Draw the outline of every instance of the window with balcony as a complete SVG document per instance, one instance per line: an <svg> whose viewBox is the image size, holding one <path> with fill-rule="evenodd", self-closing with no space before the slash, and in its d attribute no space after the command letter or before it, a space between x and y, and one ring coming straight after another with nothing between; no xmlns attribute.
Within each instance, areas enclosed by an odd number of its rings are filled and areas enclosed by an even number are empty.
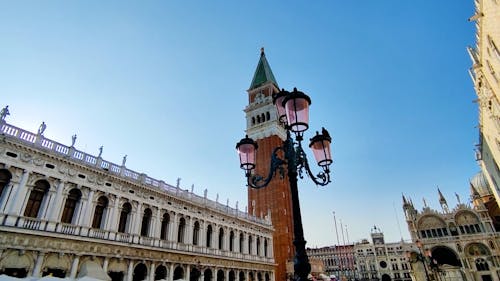
<svg viewBox="0 0 500 281"><path fill-rule="evenodd" d="M222 227L219 229L218 244L218 249L221 250L223 249L224 235L224 231Z"/></svg>
<svg viewBox="0 0 500 281"><path fill-rule="evenodd" d="M94 215L92 225L93 228L101 228L103 224L105 211L108 205L108 201L107 197L103 196L101 196L97 201L94 212Z"/></svg>
<svg viewBox="0 0 500 281"><path fill-rule="evenodd" d="M234 232L232 231L230 232L229 241L229 251L232 251L230 252L234 251Z"/></svg>
<svg viewBox="0 0 500 281"><path fill-rule="evenodd" d="M184 238L186 222L184 218L181 217L179 221L178 230L177 242L182 243L184 243Z"/></svg>
<svg viewBox="0 0 500 281"><path fill-rule="evenodd" d="M65 203L62 216L61 218L61 222L70 224L72 221L75 214L76 207L81 198L82 194L80 190L76 188L73 188L68 194Z"/></svg>
<svg viewBox="0 0 500 281"><path fill-rule="evenodd" d="M122 205L122 209L120 215L118 230L118 232L124 233L126 232L128 223L132 208L131 204L128 202L127 202Z"/></svg>
<svg viewBox="0 0 500 281"><path fill-rule="evenodd" d="M163 216L162 220L161 227L160 239L165 240L169 239L168 238L169 225L170 221L170 217L168 213L165 213Z"/></svg>
<svg viewBox="0 0 500 281"><path fill-rule="evenodd" d="M31 191L29 197L27 204L25 209L24 216L28 217L37 218L39 214L40 208L44 198L49 190L50 186L48 182L44 180L40 180L35 183L35 185Z"/></svg>
<svg viewBox="0 0 500 281"><path fill-rule="evenodd" d="M193 229L193 239L192 244L194 245L198 245L199 243L199 239L200 225L198 221L197 220L194 224Z"/></svg>
<svg viewBox="0 0 500 281"><path fill-rule="evenodd" d="M207 226L206 239L206 247L208 248L212 247L212 232L213 234L212 226L210 225Z"/></svg>
<svg viewBox="0 0 500 281"><path fill-rule="evenodd" d="M148 236L149 228L151 220L152 214L152 213L151 209L148 208L144 210L144 212L141 227L141 236Z"/></svg>

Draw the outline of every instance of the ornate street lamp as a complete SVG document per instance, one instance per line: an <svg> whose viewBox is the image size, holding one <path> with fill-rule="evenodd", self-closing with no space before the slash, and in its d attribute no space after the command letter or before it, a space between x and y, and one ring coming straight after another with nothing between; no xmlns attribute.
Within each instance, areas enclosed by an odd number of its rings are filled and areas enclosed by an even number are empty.
<svg viewBox="0 0 500 281"><path fill-rule="evenodd" d="M290 185L294 226L294 242L295 247L294 270L297 281L306 281L311 268L306 252L301 217L297 183L297 177L303 178L303 169L316 185L326 186L330 181L330 171L329 167L333 162L330 148L331 138L327 130L323 128L321 134L317 131L315 136L311 138L309 146L312 150L317 163L323 171L314 176L310 169L306 154L302 147L303 134L309 127L309 107L312 101L307 95L294 88L293 93L282 90L273 96L273 102L276 107L279 122L283 125L287 133L287 137L281 146L274 148L272 153L270 169L266 178L253 174L258 146L256 142L247 136L237 143L236 148L240 158L240 167L244 170L248 185L252 188L259 189L267 186L277 172L284 178L284 166L287 165L287 173ZM282 159L278 154L280 151L285 155ZM292 138L291 133L295 134L295 139Z"/></svg>
<svg viewBox="0 0 500 281"><path fill-rule="evenodd" d="M428 248L423 252L422 253L423 248L423 244L420 240L416 240L416 245L419 251L418 252L413 252L407 251L406 254L407 258L411 261L415 262L420 261L422 264L424 268L426 279L427 281L431 281L427 268L427 258L431 256L431 252ZM429 267L430 265L432 269L433 264L432 262L429 262ZM425 251L425 256L424 254Z"/></svg>

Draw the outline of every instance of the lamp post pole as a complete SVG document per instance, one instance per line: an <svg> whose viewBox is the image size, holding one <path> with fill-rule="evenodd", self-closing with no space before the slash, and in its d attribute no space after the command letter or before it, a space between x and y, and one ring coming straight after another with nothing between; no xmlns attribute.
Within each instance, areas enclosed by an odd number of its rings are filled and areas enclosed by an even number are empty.
<svg viewBox="0 0 500 281"><path fill-rule="evenodd" d="M286 164L292 202L292 210L294 225L294 238L293 243L295 247L294 267L295 281L307 281L307 277L311 270L311 266L305 248L306 242L304 238L298 192L298 177L303 178L303 168L311 180L318 185L325 186L330 182L330 172L329 167L332 162L330 148L331 138L327 130L323 128L321 134L317 133L311 140L310 147L313 151L317 164L324 170L315 176L311 171L307 160L307 156L302 148L303 132L308 129L308 112L311 101L308 96L294 88L291 93L284 90L273 96L273 103L275 104L279 122L286 128L287 137L281 146L274 148L272 153L270 169L266 178L252 173L255 166L256 151L258 147L257 143L247 136L237 143L236 148L240 157L240 166L245 172L248 186L257 189L267 186L276 173L284 176L284 166ZM277 152L281 151L285 155L283 160ZM295 133L295 140L290 134Z"/></svg>

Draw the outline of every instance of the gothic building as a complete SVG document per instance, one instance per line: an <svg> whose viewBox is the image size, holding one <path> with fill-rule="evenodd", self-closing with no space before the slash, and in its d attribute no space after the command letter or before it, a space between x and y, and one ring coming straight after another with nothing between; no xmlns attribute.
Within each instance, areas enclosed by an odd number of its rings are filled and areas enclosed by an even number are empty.
<svg viewBox="0 0 500 281"><path fill-rule="evenodd" d="M458 204L453 208L449 208L447 201L438 189L439 202L442 210L434 210L427 206L425 202L422 210L418 211L411 200L403 197L403 207L411 237L414 242L419 241L423 245L421 249L412 248L414 255L420 254L425 258L419 261L415 260L412 264L416 280L425 280L424 271L432 278L442 278L446 276L446 280L466 280L477 281L500 280L500 233L495 231L495 222L490 215L496 212L498 208L488 182L481 171L471 180L470 185L472 204L462 203L457 195Z"/></svg>
<svg viewBox="0 0 500 281"><path fill-rule="evenodd" d="M48 275L73 278L87 276L103 280L124 281L153 280L228 281L274 281L273 230L271 222L208 199L206 195L200 196L164 182L127 168L125 164L126 158L118 165L74 148L75 136L70 146L59 143L44 136L45 123L36 134L6 123L9 108L3 108L0 120L0 273L18 277L38 277Z"/></svg>
<svg viewBox="0 0 500 281"><path fill-rule="evenodd" d="M257 142L259 148L256 157L256 174L266 176L269 172L272 152L275 147L281 146L286 137L286 133L282 125L278 122L276 110L273 104L273 94L279 92L278 85L262 48L258 64L248 92L248 104L245 109L246 117L246 134ZM283 178L274 177L266 188L258 189L248 188L248 199L249 213L259 217L270 213L274 229L273 242L274 256L276 263L276 280L282 281L286 279L286 263L294 257L292 206L290 188L286 174Z"/></svg>

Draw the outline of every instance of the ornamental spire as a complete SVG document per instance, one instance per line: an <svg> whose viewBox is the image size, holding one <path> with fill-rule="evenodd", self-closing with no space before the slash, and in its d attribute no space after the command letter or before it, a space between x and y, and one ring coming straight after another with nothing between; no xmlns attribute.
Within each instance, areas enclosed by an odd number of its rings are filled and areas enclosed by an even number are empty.
<svg viewBox="0 0 500 281"><path fill-rule="evenodd" d="M262 47L260 50L261 52L259 61L255 72L250 86L250 90L254 89L268 82L272 82L275 86L279 88L268 62L265 56L264 48Z"/></svg>

